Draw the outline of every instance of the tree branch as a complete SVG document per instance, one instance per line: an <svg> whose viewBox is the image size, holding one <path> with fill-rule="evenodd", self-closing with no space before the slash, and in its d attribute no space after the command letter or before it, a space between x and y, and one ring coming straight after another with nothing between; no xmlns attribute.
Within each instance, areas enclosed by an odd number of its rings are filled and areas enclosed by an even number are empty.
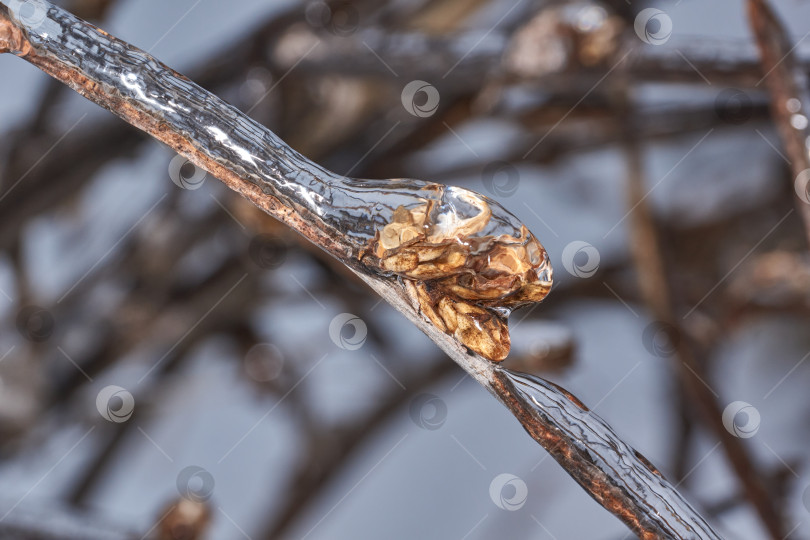
<svg viewBox="0 0 810 540"><path fill-rule="evenodd" d="M444 185L389 181L354 181L329 172L296 153L270 131L146 54L42 0L27 0L25 15L20 10L20 1L0 0L0 52L12 52L169 146L338 259L432 339L447 354L510 409L533 438L543 445L585 490L642 538L715 538L719 537L649 462L627 445L599 418L566 391L542 380L510 372L471 350L470 341L460 341L429 316L411 287L421 286L393 274L374 271L363 260L364 253L380 234L379 208L413 200L444 192ZM486 201L494 216L509 223L515 218L491 201ZM536 257L531 270L543 277L545 259ZM477 201L475 193L465 192L466 201ZM534 240L526 231L523 246ZM546 285L532 281L528 285L542 287ZM447 219L462 219L453 213Z"/></svg>
<svg viewBox="0 0 810 540"><path fill-rule="evenodd" d="M760 82L765 82L771 96L771 113L790 161L798 206L804 223L805 233L810 243L810 196L807 191L810 180L810 128L808 118L810 111L810 98L807 73L801 68L794 53L795 46L791 46L786 30L766 0L747 0L749 22L760 50L762 70L764 74Z"/></svg>

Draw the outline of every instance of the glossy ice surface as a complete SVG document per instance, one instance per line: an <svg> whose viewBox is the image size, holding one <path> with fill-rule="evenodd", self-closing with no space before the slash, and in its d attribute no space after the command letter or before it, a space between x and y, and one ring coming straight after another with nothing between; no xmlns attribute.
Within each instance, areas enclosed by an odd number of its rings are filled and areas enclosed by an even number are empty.
<svg viewBox="0 0 810 540"><path fill-rule="evenodd" d="M70 85L79 92L156 137L222 166L294 212L301 222L317 228L326 236L337 239L342 249L330 250L334 255L385 279L400 280L427 319L472 349L495 361L504 358L509 344L505 318L513 307L541 300L551 289L551 270L545 250L518 219L496 203L470 191L414 180L360 180L345 178L321 168L287 146L275 134L138 49L120 41L42 0L0 0L0 23L4 15L25 33L25 42L13 50ZM544 381L494 368L490 368L530 413L542 419L537 425L554 426L587 466L566 467L591 494L595 491L582 471L607 476L611 485L645 511L642 530L660 532L661 537L718 538L672 487L638 453L623 443L603 421L585 409L564 391ZM635 518L605 504L627 522ZM276 217L291 223L280 210Z"/></svg>
<svg viewBox="0 0 810 540"><path fill-rule="evenodd" d="M519 220L496 202L464 189L411 179L363 180L348 178L330 172L290 148L274 133L147 54L82 21L67 12L39 0L11 1L0 5L24 32L32 50L23 53L51 73L69 69L71 83L79 92L126 119L149 127L154 131L170 131L178 147L188 146L260 189L339 246L331 250L334 255L366 271L402 281L425 316L473 350L494 361L503 360L510 349L506 317L514 307L542 300L551 289L552 271L544 248Z"/></svg>
<svg viewBox="0 0 810 540"><path fill-rule="evenodd" d="M574 440L580 441L579 451L587 456L588 460L596 463L601 471L606 471L616 487L622 490L623 496L632 499L638 506L648 508L645 529L659 531L660 537L715 539L720 538L704 520L656 469L634 449L622 441L607 423L569 396L561 389L543 379L506 370L500 370L514 391L534 409L534 413L543 417Z"/></svg>
<svg viewBox="0 0 810 540"><path fill-rule="evenodd" d="M406 287L420 310L436 327L452 335L470 349L493 361L501 361L507 356L510 346L507 318L512 309L525 304L542 300L550 291L552 279L551 267L544 248L517 219L495 202L465 189L412 181L403 181L394 200L396 205L378 206L378 216L384 216L383 221L374 230L374 236L359 259L369 268L384 275L393 275L406 282ZM381 190L378 195L383 201L385 193Z"/></svg>

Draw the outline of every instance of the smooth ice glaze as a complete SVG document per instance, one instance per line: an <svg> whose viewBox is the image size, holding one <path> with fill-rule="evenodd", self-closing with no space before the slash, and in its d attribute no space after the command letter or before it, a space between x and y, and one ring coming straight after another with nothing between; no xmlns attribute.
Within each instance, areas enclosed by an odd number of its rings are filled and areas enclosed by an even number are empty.
<svg viewBox="0 0 810 540"><path fill-rule="evenodd" d="M497 203L472 191L411 179L363 180L344 177L323 169L286 145L280 138L233 107L141 51L41 0L0 2L0 6L25 34L24 43L13 50L52 74L67 69L78 72L69 76L74 89L129 121L172 126L166 142L177 138L281 203L269 212L289 224L289 209L332 241L330 252L357 269L398 280L423 315L442 331L454 336L466 346L493 361L503 360L509 352L508 313L517 306L542 300L551 288L552 274L546 251L519 220Z"/></svg>
<svg viewBox="0 0 810 540"><path fill-rule="evenodd" d="M396 206L380 206L377 215L384 216L382 225L374 228L374 235L359 258L365 266L381 274L397 276L405 286L413 302L438 329L454 336L466 346L493 361L503 360L508 355L510 344L506 319L513 308L542 300L551 289L552 271L546 252L525 226L495 202L468 190L412 180L399 180L401 184L394 193L381 190L376 195L381 200L394 199Z"/></svg>
<svg viewBox="0 0 810 540"><path fill-rule="evenodd" d="M530 405L532 413L541 417L543 423L553 425L569 439L580 441L577 451L584 455L583 459L596 465L596 469L606 474L621 497L632 500L635 506L648 509L645 513L647 523L640 524L645 530L656 531L660 538L682 538L719 539L720 537L658 471L655 467L634 449L621 440L607 423L589 410L575 398L557 386L540 378L503 369L497 369L503 381L518 396ZM551 451L557 461L564 461L571 458L560 452ZM586 473L576 480L585 486L592 481ZM601 503L593 491L587 490Z"/></svg>
<svg viewBox="0 0 810 540"><path fill-rule="evenodd" d="M168 145L345 263L373 288L422 329L459 364L500 399L538 442L543 445L586 491L643 538L719 538L656 470L565 391L545 381L509 372L484 359L499 361L508 353L509 338L505 320L512 308L540 300L550 291L552 276L546 251L519 220L496 203L471 191L414 180L355 180L331 173L289 148L276 135L142 51L115 38L42 0L0 0L0 52L13 52L115 114Z"/></svg>

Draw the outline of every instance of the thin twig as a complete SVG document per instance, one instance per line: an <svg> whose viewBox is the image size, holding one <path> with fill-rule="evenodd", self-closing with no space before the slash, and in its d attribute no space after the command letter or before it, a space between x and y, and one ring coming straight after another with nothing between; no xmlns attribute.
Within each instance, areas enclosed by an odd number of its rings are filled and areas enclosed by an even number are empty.
<svg viewBox="0 0 810 540"><path fill-rule="evenodd" d="M797 201L804 223L806 235L810 243L810 205L808 191L810 176L803 177L810 168L810 95L808 91L808 75L798 64L794 50L784 27L766 0L747 0L749 21L760 50L762 68L764 75L759 82L765 84L771 95L771 111L789 159L794 180Z"/></svg>
<svg viewBox="0 0 810 540"><path fill-rule="evenodd" d="M674 353L671 358L687 396L700 414L701 418L721 443L728 459L738 477L749 500L756 510L769 533L776 539L782 538L784 533L778 511L761 480L751 458L739 439L727 431L722 422L722 410L711 390L704 382L707 378L703 364L698 359L697 351L687 338L686 331L675 311L671 283L661 246L658 228L646 197L641 148L635 134L634 117L626 92L622 93L619 110L623 112L624 127L623 142L628 164L628 206L635 209L631 215L631 244L641 293L653 317L668 333Z"/></svg>
<svg viewBox="0 0 810 540"><path fill-rule="evenodd" d="M139 532L121 524L110 523L96 515L60 507L48 507L40 503L15 505L12 500L1 500L0 505L0 516L8 512L8 516L0 522L0 537L7 538L49 540L72 540L76 539L93 540L136 540L142 536Z"/></svg>

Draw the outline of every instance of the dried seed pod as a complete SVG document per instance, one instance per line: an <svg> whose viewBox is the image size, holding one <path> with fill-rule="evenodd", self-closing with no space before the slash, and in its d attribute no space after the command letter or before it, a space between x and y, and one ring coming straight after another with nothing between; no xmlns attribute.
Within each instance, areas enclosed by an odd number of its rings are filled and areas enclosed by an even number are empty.
<svg viewBox="0 0 810 540"><path fill-rule="evenodd" d="M81 94L106 107L193 159L194 164L213 173L273 216L304 234L307 238L353 268L381 279L424 281L429 287L433 311L442 296L481 312L465 313L454 334L462 343L494 360L501 360L508 349L508 335L504 319L518 305L541 300L551 287L551 269L543 248L519 220L494 201L465 189L411 179L370 180L349 178L323 169L288 147L279 137L140 51L76 20L73 16L40 0L32 1L46 17L32 21L16 4L0 1L0 50L31 49L20 55L47 72L67 82ZM492 331L489 341L501 345L481 345L483 331ZM47 26L47 31L38 30L40 21ZM75 50L84 51L79 63ZM12 43L22 31L21 43ZM270 156L266 161L255 156Z"/></svg>
<svg viewBox="0 0 810 540"><path fill-rule="evenodd" d="M402 253L397 253L386 258L382 262L382 268L387 271L398 273L405 273L412 272L418 268L419 263L417 254L413 252L404 252Z"/></svg>
<svg viewBox="0 0 810 540"><path fill-rule="evenodd" d="M472 350L493 361L498 362L506 358L509 352L510 342L507 324L491 311L468 303L457 301L445 296L440 299L438 307L440 316L446 325L447 331Z"/></svg>
<svg viewBox="0 0 810 540"><path fill-rule="evenodd" d="M444 322L434 308L436 299L432 298L424 283L417 283L409 280L405 282L407 291L414 303L419 306L419 311L429 319L431 323L443 332L447 332L447 328Z"/></svg>
<svg viewBox="0 0 810 540"><path fill-rule="evenodd" d="M551 285L551 270L545 250L526 228L493 201L470 191L457 188L446 188L440 201L431 200L410 206L400 205L390 214L390 221L380 228L370 246L359 255L362 262L373 269L398 275L405 283L411 297L420 310L437 328L452 335L470 349L494 361L502 361L509 352L509 335L505 318L511 310L524 304L542 300L549 292Z"/></svg>

